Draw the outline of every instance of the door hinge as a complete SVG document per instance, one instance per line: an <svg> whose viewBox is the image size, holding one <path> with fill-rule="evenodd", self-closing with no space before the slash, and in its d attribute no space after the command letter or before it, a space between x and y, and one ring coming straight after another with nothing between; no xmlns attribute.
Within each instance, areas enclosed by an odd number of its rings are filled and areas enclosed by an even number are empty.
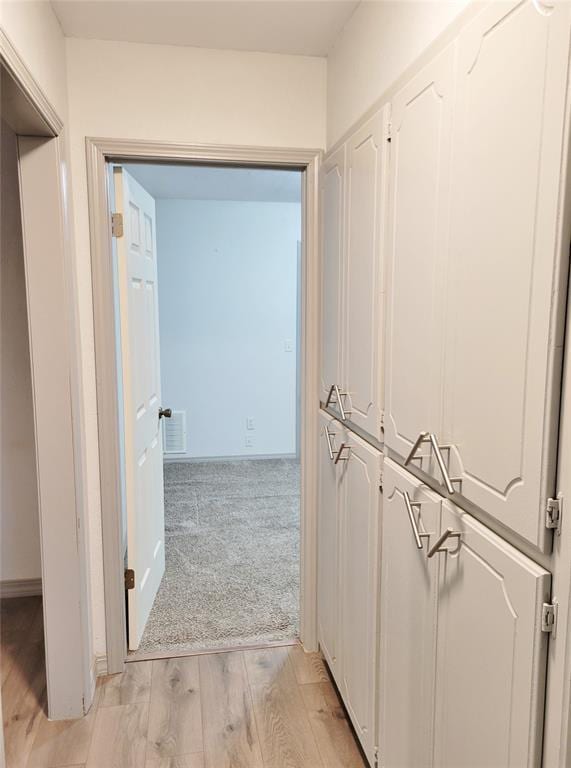
<svg viewBox="0 0 571 768"><path fill-rule="evenodd" d="M118 238L122 237L124 233L123 220L123 215L120 213L112 213L111 218L111 226L112 236Z"/></svg>
<svg viewBox="0 0 571 768"><path fill-rule="evenodd" d="M542 632L552 633L551 634L553 638L556 632L558 609L558 604L556 600L553 600L552 603L543 603L542 607L541 622L541 628Z"/></svg>
<svg viewBox="0 0 571 768"><path fill-rule="evenodd" d="M553 529L558 536L561 531L562 505L563 498L561 494L556 498L547 498L545 524L547 529Z"/></svg>
<svg viewBox="0 0 571 768"><path fill-rule="evenodd" d="M374 768L378 768L380 760L379 751L379 749L376 745L374 748Z"/></svg>
<svg viewBox="0 0 571 768"><path fill-rule="evenodd" d="M381 469L379 476L379 489L382 493L383 489L383 472Z"/></svg>
<svg viewBox="0 0 571 768"><path fill-rule="evenodd" d="M134 569L125 569L124 575L125 589L130 590L135 588L135 573Z"/></svg>
<svg viewBox="0 0 571 768"><path fill-rule="evenodd" d="M387 124L387 130L386 141L390 143L392 138L392 123L389 121Z"/></svg>

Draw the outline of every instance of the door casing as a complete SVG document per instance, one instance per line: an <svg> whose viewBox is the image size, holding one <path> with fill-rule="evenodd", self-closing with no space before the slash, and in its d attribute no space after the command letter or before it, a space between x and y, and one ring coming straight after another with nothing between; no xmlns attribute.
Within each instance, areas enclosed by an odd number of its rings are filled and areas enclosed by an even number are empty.
<svg viewBox="0 0 571 768"><path fill-rule="evenodd" d="M239 167L296 168L303 172L302 199L301 398L301 543L300 638L306 650L317 650L316 595L317 460L316 455L319 396L318 372L320 279L320 255L318 245L318 176L322 150L186 144L87 137L86 141L93 295L99 444L106 446L99 456L100 473L107 659L107 673L118 673L124 669L126 650L126 622L124 592L124 570L121 522L120 441L118 403L119 388L116 355L116 322L113 288L113 262L107 163L145 162L198 164Z"/></svg>

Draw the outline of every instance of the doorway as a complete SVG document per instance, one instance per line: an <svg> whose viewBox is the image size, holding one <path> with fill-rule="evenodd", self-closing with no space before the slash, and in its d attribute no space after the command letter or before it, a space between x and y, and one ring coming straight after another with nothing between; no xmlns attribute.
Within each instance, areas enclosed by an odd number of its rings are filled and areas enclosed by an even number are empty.
<svg viewBox="0 0 571 768"><path fill-rule="evenodd" d="M117 391L122 372L117 364L116 347L117 296L113 295L113 251L118 239L110 239L110 198L109 169L111 164L125 166L160 162L163 167L176 164L242 169L296 171L300 179L301 195L301 275L295 274L302 287L296 312L301 338L281 337L281 355L292 355L299 362L293 402L301 401L301 428L297 456L280 454L278 458L259 457L260 463L299 461L299 514L298 552L299 638L308 651L315 649L315 510L316 476L313 447L316 437L317 368L316 353L318 330L318 276L316 216L317 207L316 186L319 153L311 150L280 150L232 147L203 147L109 140L88 140L88 177L91 203L93 275L95 304L96 348L98 367L104 366L107 376L98 378L99 426L100 438L109 448L100 458L102 496L108 654L107 665L109 671L121 671L126 657L127 613L125 609L123 523L120 511L125 497L120 469L121 435ZM246 457L211 451L207 456L178 457L170 455L163 468L164 478L171 470L170 465L183 464L184 473L212 470L218 459L228 460L241 468L233 474L242 477L238 487L250 487L242 481L248 462L258 461L250 451ZM231 371L219 400L233 400L233 385L237 377ZM240 428L244 449L248 431L261 436L251 449L262 447L262 429L248 429L245 420ZM176 418L160 420L161 439L166 438L167 423L175 426ZM174 411L185 409L171 406L161 393L157 406ZM295 265L299 264L297 241L293 249ZM222 644L213 642L210 647L230 647L225 639ZM210 486L218 490L222 485L220 478ZM292 437L295 453L296 438L294 421ZM159 653L175 655L177 650L167 650ZM139 645L145 633L141 627ZM187 440L190 421L187 413ZM196 477L187 484L195 485Z"/></svg>
<svg viewBox="0 0 571 768"><path fill-rule="evenodd" d="M125 495L124 536L125 560L132 582L127 599L128 650L147 655L296 641L299 633L299 535L300 491L298 437L300 303L297 295L300 282L298 245L301 239L301 174L300 170L153 164L113 164L114 212L122 216L123 232L114 238L120 332L118 342L118 367L122 372L121 401Z"/></svg>

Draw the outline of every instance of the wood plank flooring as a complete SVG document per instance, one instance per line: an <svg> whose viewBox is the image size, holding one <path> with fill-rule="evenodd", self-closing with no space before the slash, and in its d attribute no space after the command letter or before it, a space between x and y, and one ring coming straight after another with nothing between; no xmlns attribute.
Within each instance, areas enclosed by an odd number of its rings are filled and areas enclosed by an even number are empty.
<svg viewBox="0 0 571 768"><path fill-rule="evenodd" d="M300 646L285 646L128 663L124 674L99 678L94 706L86 717L79 720L50 722L45 715L45 683L41 602L39 598L0 600L1 640L0 673L6 748L7 768L365 768L365 763L319 654L306 654Z"/></svg>

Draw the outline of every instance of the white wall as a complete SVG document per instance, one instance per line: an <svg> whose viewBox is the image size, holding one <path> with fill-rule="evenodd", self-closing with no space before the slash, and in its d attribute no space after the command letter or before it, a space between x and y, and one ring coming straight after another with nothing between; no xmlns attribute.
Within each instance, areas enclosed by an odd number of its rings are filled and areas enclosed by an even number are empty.
<svg viewBox="0 0 571 768"><path fill-rule="evenodd" d="M41 577L40 541L32 391L22 232L21 226L16 135L2 122L0 144L1 153L0 198L1 202L0 253L0 399L1 405L0 428L0 580L37 579Z"/></svg>
<svg viewBox="0 0 571 768"><path fill-rule="evenodd" d="M95 653L105 653L100 502L90 253L86 179L85 136L97 136L205 143L246 144L293 147L324 148L325 141L326 61L318 58L196 49L181 47L66 39L71 151L71 168L74 192L74 220L86 422L89 517L91 540L91 574L93 586L94 633Z"/></svg>
<svg viewBox="0 0 571 768"><path fill-rule="evenodd" d="M292 203L178 200L158 200L156 205L162 396L163 405L187 412L187 458L285 454L296 453L297 244L301 237L301 204ZM254 430L246 430L246 418L254 418ZM289 352L285 349L286 339L292 344ZM246 447L246 437L251 438L252 446Z"/></svg>
<svg viewBox="0 0 571 768"><path fill-rule="evenodd" d="M327 146L331 147L344 133L393 83L426 47L433 41L467 4L468 0L384 0L380 2L362 2L348 21L328 55L327 86Z"/></svg>

